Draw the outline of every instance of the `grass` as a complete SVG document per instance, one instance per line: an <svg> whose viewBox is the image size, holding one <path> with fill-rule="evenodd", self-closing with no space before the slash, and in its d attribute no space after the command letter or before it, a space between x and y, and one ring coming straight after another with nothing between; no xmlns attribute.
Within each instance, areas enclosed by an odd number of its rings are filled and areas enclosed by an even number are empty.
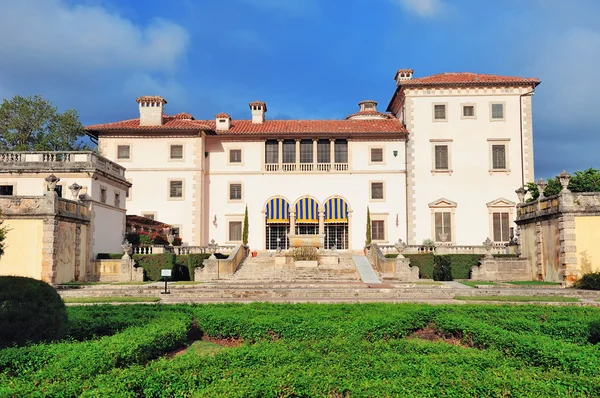
<svg viewBox="0 0 600 398"><path fill-rule="evenodd" d="M561 284L555 282L539 281L514 281L512 282L506 282L506 283L514 285L525 286L556 286Z"/></svg>
<svg viewBox="0 0 600 398"><path fill-rule="evenodd" d="M455 300L474 301L496 301L519 302L577 302L581 301L577 298L572 297L556 296L527 296L510 295L506 296L455 296Z"/></svg>
<svg viewBox="0 0 600 398"><path fill-rule="evenodd" d="M467 286L471 287L482 286L480 285L491 286L496 285L496 283L495 282L477 281L461 281L460 283Z"/></svg>
<svg viewBox="0 0 600 398"><path fill-rule="evenodd" d="M138 296L106 296L102 297L71 297L63 298L64 303L78 303L82 304L89 303L127 303L150 302L156 302L160 301L160 297Z"/></svg>
<svg viewBox="0 0 600 398"><path fill-rule="evenodd" d="M195 354L211 356L222 350L224 347L214 343L206 341L196 341L188 348L187 352L194 352Z"/></svg>

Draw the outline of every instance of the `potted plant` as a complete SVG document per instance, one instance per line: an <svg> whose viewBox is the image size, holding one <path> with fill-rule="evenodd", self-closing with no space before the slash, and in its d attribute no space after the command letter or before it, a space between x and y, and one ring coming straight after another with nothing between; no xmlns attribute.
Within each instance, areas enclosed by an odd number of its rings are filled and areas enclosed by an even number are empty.
<svg viewBox="0 0 600 398"><path fill-rule="evenodd" d="M257 257L257 253L259 253L255 250L251 252L252 256L253 257Z"/></svg>

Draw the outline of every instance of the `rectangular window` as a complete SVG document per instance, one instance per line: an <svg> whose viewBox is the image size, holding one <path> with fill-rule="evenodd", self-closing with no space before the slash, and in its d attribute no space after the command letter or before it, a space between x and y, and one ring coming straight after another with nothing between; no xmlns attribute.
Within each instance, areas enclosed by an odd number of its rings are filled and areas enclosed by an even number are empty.
<svg viewBox="0 0 600 398"><path fill-rule="evenodd" d="M169 184L169 197L172 198L183 198L183 181L179 180L174 180L176 181L170 181Z"/></svg>
<svg viewBox="0 0 600 398"><path fill-rule="evenodd" d="M317 162L320 163L330 163L331 159L330 146L330 141L325 139L320 139L322 140L318 140L317 147Z"/></svg>
<svg viewBox="0 0 600 398"><path fill-rule="evenodd" d="M371 162L372 163L379 163L383 162L383 149L381 148L371 148L370 152Z"/></svg>
<svg viewBox="0 0 600 398"><path fill-rule="evenodd" d="M107 189L105 188L101 188L100 191L100 199L101 203L106 203L107 199ZM60 187L61 189L62 191L62 187ZM59 186L55 187L58 188L58 187Z"/></svg>
<svg viewBox="0 0 600 398"><path fill-rule="evenodd" d="M313 163L313 141L311 140L302 140L300 144L300 163Z"/></svg>
<svg viewBox="0 0 600 398"><path fill-rule="evenodd" d="M377 241L384 241L385 239L385 221L383 220L372 220L371 223L371 233L372 240Z"/></svg>
<svg viewBox="0 0 600 398"><path fill-rule="evenodd" d="M232 242L242 241L242 222L240 221L230 221L229 224L229 241Z"/></svg>
<svg viewBox="0 0 600 398"><path fill-rule="evenodd" d="M494 212L493 215L493 238L495 242L508 242L510 239L509 213L503 212Z"/></svg>
<svg viewBox="0 0 600 398"><path fill-rule="evenodd" d="M279 162L278 157L278 142L275 140L267 140L265 146L265 163L268 164L276 164Z"/></svg>
<svg viewBox="0 0 600 398"><path fill-rule="evenodd" d="M348 163L348 144L347 140L343 139L336 139L335 142L334 146L335 158L335 163Z"/></svg>
<svg viewBox="0 0 600 398"><path fill-rule="evenodd" d="M170 148L170 159L176 160L180 160L183 159L183 145L171 145Z"/></svg>
<svg viewBox="0 0 600 398"><path fill-rule="evenodd" d="M229 185L229 199L232 200L242 200L242 184L240 183L233 183Z"/></svg>
<svg viewBox="0 0 600 398"><path fill-rule="evenodd" d="M449 168L448 145L435 145L435 170L448 170Z"/></svg>
<svg viewBox="0 0 600 398"><path fill-rule="evenodd" d="M436 104L438 105L434 105L434 119L437 120L446 120L446 105L440 104Z"/></svg>
<svg viewBox="0 0 600 398"><path fill-rule="evenodd" d="M283 159L282 163L290 164L294 164L296 161L296 145L294 140L284 140L283 143Z"/></svg>
<svg viewBox="0 0 600 398"><path fill-rule="evenodd" d="M452 242L451 227L451 212L436 212L435 215L435 242Z"/></svg>
<svg viewBox="0 0 600 398"><path fill-rule="evenodd" d="M374 200L383 200L384 198L384 186L383 182L372 182L371 185L371 199Z"/></svg>
<svg viewBox="0 0 600 398"><path fill-rule="evenodd" d="M13 185L0 185L0 195L7 196L12 196L14 188Z"/></svg>
<svg viewBox="0 0 600 398"><path fill-rule="evenodd" d="M466 105L464 106L463 107L463 117L474 117L475 115L475 110L473 105Z"/></svg>
<svg viewBox="0 0 600 398"><path fill-rule="evenodd" d="M506 149L505 145L492 145L492 169L499 169L503 170L506 169Z"/></svg>
<svg viewBox="0 0 600 398"><path fill-rule="evenodd" d="M115 207L120 208L121 203L120 202L120 195L119 193L115 193L114 200L114 205Z"/></svg>
<svg viewBox="0 0 600 398"><path fill-rule="evenodd" d="M155 215L152 213L143 213L142 216L143 217L147 218L151 220L155 220Z"/></svg>
<svg viewBox="0 0 600 398"><path fill-rule="evenodd" d="M504 119L504 104L499 103L501 104L492 104L491 107L491 118L494 119Z"/></svg>
<svg viewBox="0 0 600 398"><path fill-rule="evenodd" d="M233 149L229 151L229 162L232 163L241 163L242 161L242 150L240 149Z"/></svg>
<svg viewBox="0 0 600 398"><path fill-rule="evenodd" d="M130 146L128 145L118 145L117 148L117 159L120 160L125 160L130 159Z"/></svg>

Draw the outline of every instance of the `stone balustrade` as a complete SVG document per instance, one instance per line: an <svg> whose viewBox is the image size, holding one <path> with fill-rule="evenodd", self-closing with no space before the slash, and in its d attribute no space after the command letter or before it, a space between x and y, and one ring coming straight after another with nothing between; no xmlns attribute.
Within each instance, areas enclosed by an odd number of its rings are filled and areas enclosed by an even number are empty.
<svg viewBox="0 0 600 398"><path fill-rule="evenodd" d="M146 255L150 254L171 253L178 255L180 255L210 253L210 250L208 246L180 246L158 245L146 245L143 244L132 246L132 254L142 254ZM230 255L236 246L234 245L217 245L215 248L215 253L219 253L225 255Z"/></svg>
<svg viewBox="0 0 600 398"><path fill-rule="evenodd" d="M403 251L403 254L424 254L428 253L439 254L471 254L486 255L486 248L482 245L441 245L406 245ZM493 254L507 254L506 244L500 243L493 243L490 253ZM398 251L395 245L378 245L378 247L384 255L387 254L397 254Z"/></svg>
<svg viewBox="0 0 600 398"><path fill-rule="evenodd" d="M197 267L194 272L194 281L209 281L232 276L246 257L248 253L248 247L241 244L237 244L232 248L227 259L222 259L210 258L203 261L204 267Z"/></svg>
<svg viewBox="0 0 600 398"><path fill-rule="evenodd" d="M59 171L67 172L72 171L100 171L124 180L125 172L125 168L91 151L36 151L34 152L0 152L0 171L5 170L16 171L34 171L38 170L46 172Z"/></svg>

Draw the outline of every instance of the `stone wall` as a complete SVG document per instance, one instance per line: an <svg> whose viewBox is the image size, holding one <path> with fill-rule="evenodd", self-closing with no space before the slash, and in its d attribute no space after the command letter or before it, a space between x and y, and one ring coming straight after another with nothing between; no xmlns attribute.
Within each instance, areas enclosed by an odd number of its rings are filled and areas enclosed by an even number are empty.
<svg viewBox="0 0 600 398"><path fill-rule="evenodd" d="M103 282L127 282L131 281L138 282L143 282L144 269L140 267L136 268L133 260L129 258L125 258L121 259L106 259L93 261L91 280Z"/></svg>
<svg viewBox="0 0 600 398"><path fill-rule="evenodd" d="M417 267L410 266L410 259L404 257L400 252L396 258L386 258L385 256L377 244L372 244L367 247L367 258L383 279L392 279L402 281L419 281L419 268Z"/></svg>
<svg viewBox="0 0 600 398"><path fill-rule="evenodd" d="M530 265L527 259L503 258L485 258L481 260L481 265L472 267L470 280L479 281L526 281L531 280L531 272Z"/></svg>

